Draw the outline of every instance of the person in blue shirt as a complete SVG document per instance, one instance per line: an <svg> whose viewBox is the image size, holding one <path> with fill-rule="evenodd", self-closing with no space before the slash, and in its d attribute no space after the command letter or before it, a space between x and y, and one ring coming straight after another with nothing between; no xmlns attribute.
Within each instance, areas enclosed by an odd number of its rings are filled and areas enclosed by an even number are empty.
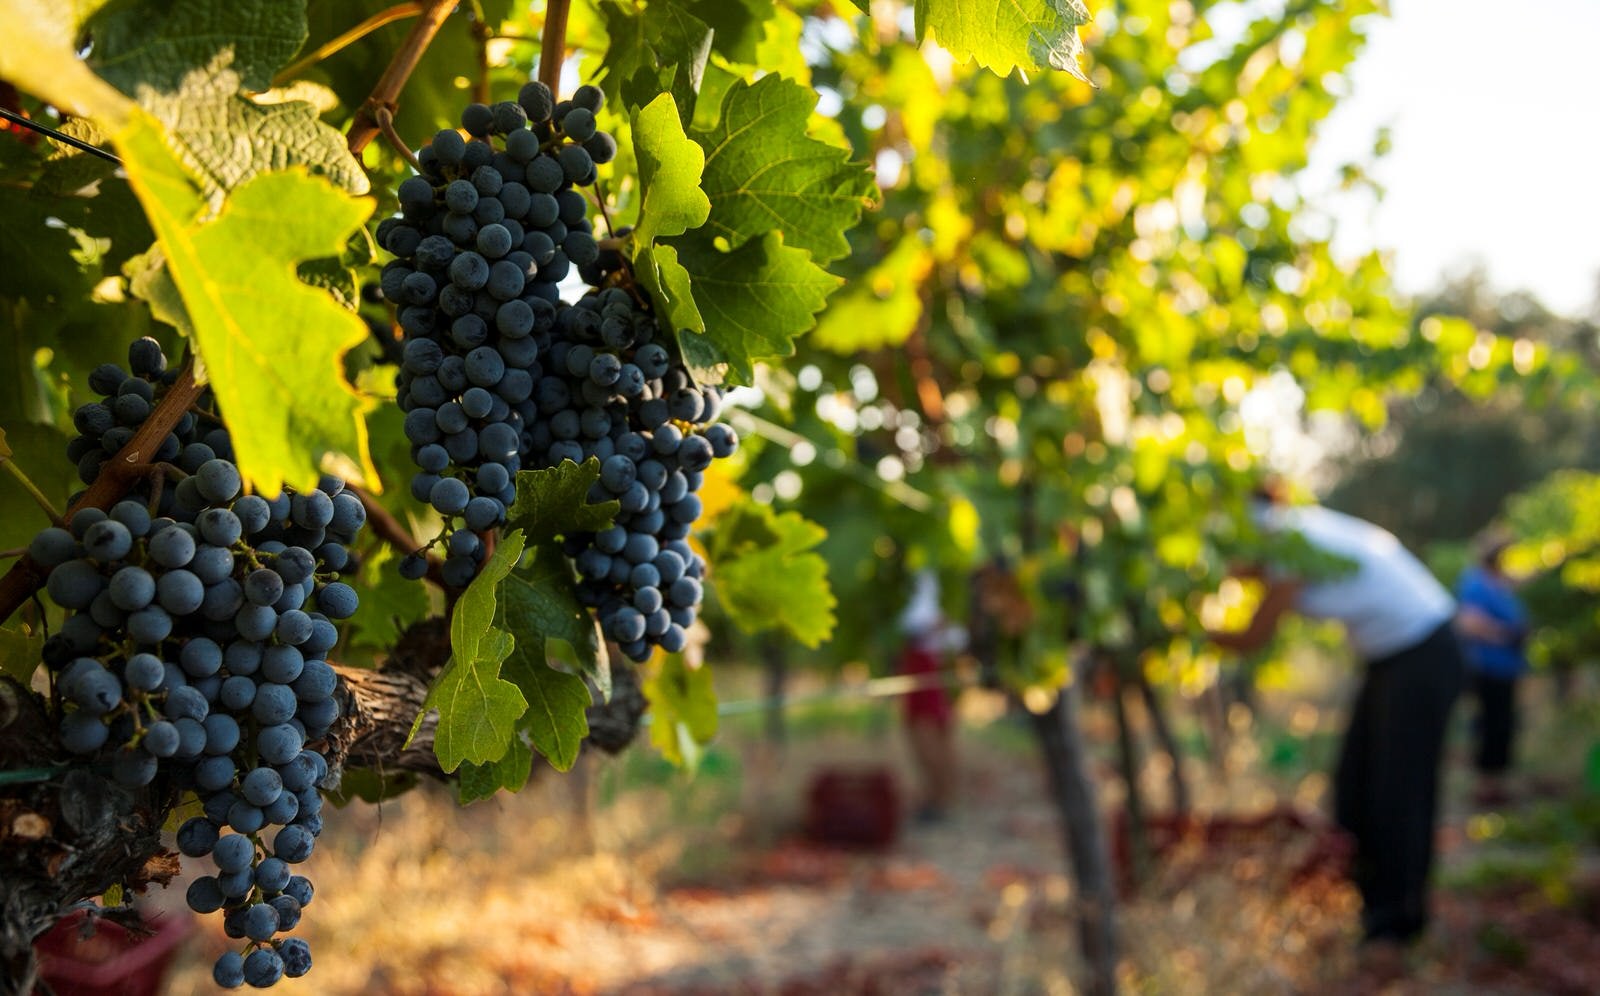
<svg viewBox="0 0 1600 996"><path fill-rule="evenodd" d="M1511 540L1501 532L1493 532L1478 541L1479 561L1464 571L1457 584L1458 611L1457 626L1478 707L1475 731L1477 740L1475 762L1479 778L1476 799L1482 805L1497 805L1507 800L1504 777L1510 765L1515 728L1515 702L1517 681L1529 669L1524 649L1528 628L1527 614L1502 566L1502 557Z"/></svg>

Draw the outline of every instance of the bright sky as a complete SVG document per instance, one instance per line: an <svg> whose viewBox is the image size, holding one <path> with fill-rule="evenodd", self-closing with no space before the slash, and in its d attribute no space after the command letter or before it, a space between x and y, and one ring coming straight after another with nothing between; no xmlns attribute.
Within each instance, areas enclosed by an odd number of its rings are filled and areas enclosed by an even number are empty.
<svg viewBox="0 0 1600 996"><path fill-rule="evenodd" d="M1600 0L1392 0L1392 18L1377 21L1353 74L1354 89L1326 124L1312 161L1320 176L1329 176L1339 163L1364 157L1379 126L1392 126L1393 148L1373 174L1388 190L1383 202L1339 203L1337 244L1347 252L1377 247L1394 250L1394 271L1401 290L1414 293L1435 287L1441 272L1481 258L1497 290L1529 289L1557 313L1584 314L1596 299L1600 262L1600 81L1595 72L1595 47L1600 37Z"/></svg>

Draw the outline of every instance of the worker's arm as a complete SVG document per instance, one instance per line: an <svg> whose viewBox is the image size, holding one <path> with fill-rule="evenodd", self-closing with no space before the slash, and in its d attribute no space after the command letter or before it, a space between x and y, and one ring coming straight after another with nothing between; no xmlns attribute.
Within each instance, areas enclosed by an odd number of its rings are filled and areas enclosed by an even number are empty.
<svg viewBox="0 0 1600 996"><path fill-rule="evenodd" d="M1206 635L1210 641L1223 649L1241 653L1249 653L1262 647L1272 638L1283 616L1292 609L1302 587L1301 581L1283 579L1270 582L1260 604L1245 630L1226 632L1210 632Z"/></svg>
<svg viewBox="0 0 1600 996"><path fill-rule="evenodd" d="M1455 618L1455 625L1457 632L1464 636L1494 645L1509 645L1515 642L1518 634L1515 629L1497 620L1479 608L1469 605L1462 605Z"/></svg>

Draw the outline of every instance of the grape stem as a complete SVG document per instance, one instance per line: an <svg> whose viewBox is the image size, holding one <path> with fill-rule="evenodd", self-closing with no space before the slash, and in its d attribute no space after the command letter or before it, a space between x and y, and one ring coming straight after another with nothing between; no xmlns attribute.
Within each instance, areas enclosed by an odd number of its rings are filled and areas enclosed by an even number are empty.
<svg viewBox="0 0 1600 996"><path fill-rule="evenodd" d="M554 93L559 93L561 69L565 59L569 0L547 0L544 25L541 35L541 50L539 66L539 79Z"/></svg>
<svg viewBox="0 0 1600 996"><path fill-rule="evenodd" d="M397 519L366 490L355 485L347 485L346 489L355 495L361 502L367 514L368 525L376 535L402 554L410 554L418 552L425 548ZM427 554L427 572L425 577L439 587L444 588L442 576L442 561L434 554Z"/></svg>
<svg viewBox="0 0 1600 996"><path fill-rule="evenodd" d="M488 47L490 40L494 37L493 30L487 22L481 3L477 0L470 0L469 6L470 20L470 31L473 39L477 64L477 72L473 85L473 101L487 105L490 101L490 70Z"/></svg>
<svg viewBox="0 0 1600 996"><path fill-rule="evenodd" d="M307 69L378 29L396 21L422 14L425 6L420 0L410 0L378 12L336 37L330 40L275 75L272 81L273 86L281 86L295 78Z"/></svg>
<svg viewBox="0 0 1600 996"><path fill-rule="evenodd" d="M356 114L347 136L347 145L352 154L359 155L381 131L376 115L378 108L384 108L393 114L399 94L431 42L454 7L454 0L428 0L406 40L396 52L371 93Z"/></svg>
<svg viewBox="0 0 1600 996"><path fill-rule="evenodd" d="M388 107L378 107L374 114L381 132L392 147L420 174L425 172L417 157L398 134L394 127L392 112Z"/></svg>
<svg viewBox="0 0 1600 996"><path fill-rule="evenodd" d="M608 237L614 236L615 227L609 215L606 203L603 182L597 178L593 188L594 199L605 223Z"/></svg>
<svg viewBox="0 0 1600 996"><path fill-rule="evenodd" d="M129 442L110 460L103 465L99 475L79 500L70 507L60 520L69 524L75 514L85 508L108 509L127 495L132 485L148 473L147 456L156 452L190 407L195 404L204 388L195 381L191 364L185 364L176 381L170 386ZM29 556L23 555L0 579L0 620L7 619L44 585L47 572Z"/></svg>
<svg viewBox="0 0 1600 996"><path fill-rule="evenodd" d="M21 469L14 460L7 459L4 463L5 467L18 481L50 519L53 525L61 526L64 520L61 514L41 491Z"/></svg>

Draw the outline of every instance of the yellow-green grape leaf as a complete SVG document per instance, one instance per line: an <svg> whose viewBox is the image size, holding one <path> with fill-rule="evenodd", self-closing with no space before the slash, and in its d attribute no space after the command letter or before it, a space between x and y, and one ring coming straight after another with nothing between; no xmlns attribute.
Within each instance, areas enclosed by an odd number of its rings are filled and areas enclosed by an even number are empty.
<svg viewBox="0 0 1600 996"><path fill-rule="evenodd" d="M640 218L633 235L635 273L650 295L670 328L703 331L704 322L694 303L689 278L671 247L654 243L657 237L678 235L705 224L710 212L710 202L700 187L705 152L684 133L672 94L663 93L633 116L633 135L642 189Z"/></svg>
<svg viewBox="0 0 1600 996"><path fill-rule="evenodd" d="M635 256L635 275L650 295L657 309L657 314L665 319L665 323L670 329L704 332L705 322L695 303L689 274L679 261L676 249L666 244L640 247Z"/></svg>
<svg viewBox="0 0 1600 996"><path fill-rule="evenodd" d="M578 601L575 578L569 563L556 543L547 543L536 548L502 583L499 598L503 608L504 622L517 640L517 659L526 651L528 659L537 659L542 665L546 654L546 641L559 641L571 648L578 667L593 679L603 695L610 695L610 667L606 646L593 615Z"/></svg>
<svg viewBox="0 0 1600 996"><path fill-rule="evenodd" d="M813 90L780 76L768 75L753 84L738 80L723 98L720 120L714 128L693 136L705 149L703 188L711 203L707 233L722 238L734 249L772 230L782 231L785 244L808 253L822 265L849 254L850 247L845 235L876 196L877 188L865 164L850 161L850 149L819 141L806 133L817 98Z"/></svg>
<svg viewBox="0 0 1600 996"><path fill-rule="evenodd" d="M453 771L463 762L485 764L501 759L511 745L517 722L527 709L527 702L516 685L500 677L502 665L514 650L514 637L494 625L497 617L499 585L523 553L524 539L520 531L513 530L503 536L493 555L482 565L480 572L456 602L451 619L451 658L437 678L413 724L409 738L414 738L428 712L437 708L439 719L433 743L443 771Z"/></svg>
<svg viewBox="0 0 1600 996"><path fill-rule="evenodd" d="M833 298L807 341L812 345L844 355L901 344L911 335L923 315L922 284L932 267L931 252L915 238L902 238L879 263Z"/></svg>
<svg viewBox="0 0 1600 996"><path fill-rule="evenodd" d="M532 769L532 750L515 736L504 756L495 761L484 764L464 762L459 769L457 780L458 801L463 805L490 798L502 789L515 793L526 785Z"/></svg>
<svg viewBox="0 0 1600 996"><path fill-rule="evenodd" d="M154 318L175 328L187 337L193 337L193 328L184 309L182 298L158 244L147 251L130 258L123 266L123 275L129 279L129 292L148 304Z"/></svg>
<svg viewBox="0 0 1600 996"><path fill-rule="evenodd" d="M672 763L692 768L698 763L701 747L714 737L718 728L717 701L709 668L689 668L681 654L659 654L645 669L642 691L650 704L650 736L652 744Z"/></svg>
<svg viewBox="0 0 1600 996"><path fill-rule="evenodd" d="M680 334L679 344L686 361L699 369L715 369L725 364L728 378L736 383L750 384L756 360L792 355L795 337L812 327L827 298L843 281L819 267L804 251L785 245L779 231L773 231L730 252L721 252L710 240L690 237L679 240L676 246L682 266L689 276L696 305L705 322L705 332Z"/></svg>
<svg viewBox="0 0 1600 996"><path fill-rule="evenodd" d="M229 425L242 477L263 494L276 494L284 483L307 490L315 485L319 463L326 454L342 455L369 486L377 486L363 414L371 405L345 381L342 357L368 336L362 319L296 277L297 262L341 253L351 233L365 221L374 206L370 199L353 197L300 170L261 174L232 192L214 219L201 221L204 205L188 176L166 146L159 125L137 110L118 140L129 179L150 221L184 303L198 352Z"/></svg>
<svg viewBox="0 0 1600 996"><path fill-rule="evenodd" d="M805 646L815 648L830 637L834 627L836 601L828 581L826 561L813 549L826 538L826 530L795 512L774 513L769 507L746 499L720 515L709 546L711 558L710 584L734 623L747 633L780 628Z"/></svg>
<svg viewBox="0 0 1600 996"><path fill-rule="evenodd" d="M589 501L590 488L599 480L599 460L591 457L580 465L567 460L552 468L518 472L515 480L517 496L508 512L508 524L521 530L529 546L541 546L553 539L571 532L594 532L610 527L620 507L616 499L594 504Z"/></svg>
<svg viewBox="0 0 1600 996"><path fill-rule="evenodd" d="M0 24L5 25L5 43L0 46L0 78L76 117L94 118L102 126L112 130L124 124L134 104L94 73L78 58L74 43L79 32L78 12L69 5L45 0L0 0Z"/></svg>
<svg viewBox="0 0 1600 996"><path fill-rule="evenodd" d="M1076 30L1091 19L1083 0L915 0L916 33L920 42L930 31L940 45L962 60L975 59L980 65L1003 77L1020 67L1025 73L1047 68L1064 71L1077 78L1087 80L1078 62L1084 48Z"/></svg>
<svg viewBox="0 0 1600 996"><path fill-rule="evenodd" d="M672 95L663 92L647 106L634 113L632 123L633 141L638 162L641 203L639 218L633 236L638 247L649 247L656 237L678 235L705 224L711 210L711 202L700 187L706 157L702 148L685 134Z"/></svg>

